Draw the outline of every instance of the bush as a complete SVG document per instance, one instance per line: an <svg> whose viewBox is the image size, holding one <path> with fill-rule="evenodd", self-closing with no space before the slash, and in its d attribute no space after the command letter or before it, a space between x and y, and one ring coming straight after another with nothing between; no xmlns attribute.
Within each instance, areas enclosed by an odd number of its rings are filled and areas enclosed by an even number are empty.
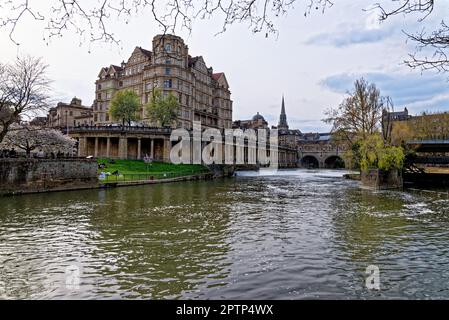
<svg viewBox="0 0 449 320"><path fill-rule="evenodd" d="M378 168L386 171L394 169L402 169L404 163L405 155L403 149L400 147L390 146L386 146L380 134L373 134L366 138L366 139L359 142L360 146L358 155L360 163L360 169L365 170L372 168Z"/></svg>

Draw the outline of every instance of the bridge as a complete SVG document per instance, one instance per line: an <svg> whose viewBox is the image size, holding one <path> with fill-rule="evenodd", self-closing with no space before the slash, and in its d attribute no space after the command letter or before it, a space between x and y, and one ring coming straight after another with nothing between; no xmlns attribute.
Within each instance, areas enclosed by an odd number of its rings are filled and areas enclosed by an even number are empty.
<svg viewBox="0 0 449 320"><path fill-rule="evenodd" d="M342 156L345 150L335 145L328 143L323 144L319 143L309 142L311 143L302 144L298 149L298 166L305 168L330 168L328 169L344 168L345 164Z"/></svg>

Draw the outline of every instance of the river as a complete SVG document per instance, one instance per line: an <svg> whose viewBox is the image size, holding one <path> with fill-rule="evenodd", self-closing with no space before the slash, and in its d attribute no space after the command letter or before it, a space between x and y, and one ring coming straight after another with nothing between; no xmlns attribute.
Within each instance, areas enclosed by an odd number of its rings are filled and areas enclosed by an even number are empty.
<svg viewBox="0 0 449 320"><path fill-rule="evenodd" d="M449 197L443 194L412 191L373 191L360 188L358 182L342 179L343 171L320 170L316 171L296 169L264 174L245 172L234 178L110 189L51 193L0 198L0 298L41 299L195 299L293 299L316 298L320 299L449 298ZM368 289L365 284L368 266L379 267L380 290Z"/></svg>

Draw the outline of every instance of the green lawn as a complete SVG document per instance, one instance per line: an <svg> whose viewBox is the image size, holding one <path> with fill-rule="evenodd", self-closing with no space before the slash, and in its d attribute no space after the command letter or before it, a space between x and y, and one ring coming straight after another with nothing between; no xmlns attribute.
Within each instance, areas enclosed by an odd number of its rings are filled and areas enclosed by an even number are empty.
<svg viewBox="0 0 449 320"><path fill-rule="evenodd" d="M103 164L107 166L104 168L98 169L98 173L110 173L110 175L101 180L108 182L121 181L144 180L160 179L177 177L181 176L185 176L210 172L209 169L202 165L174 164L159 162L154 162L150 164L146 164L143 160L113 160L114 163L110 163L108 159L101 158L97 160L98 164ZM118 171L118 175L113 175L111 174Z"/></svg>

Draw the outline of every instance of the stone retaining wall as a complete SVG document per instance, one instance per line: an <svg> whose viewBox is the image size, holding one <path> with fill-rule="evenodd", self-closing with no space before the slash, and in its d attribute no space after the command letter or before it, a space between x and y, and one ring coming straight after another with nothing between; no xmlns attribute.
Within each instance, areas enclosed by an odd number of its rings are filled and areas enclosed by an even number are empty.
<svg viewBox="0 0 449 320"><path fill-rule="evenodd" d="M403 182L402 171L398 170L383 171L378 169L371 170L361 171L361 179L362 185L368 187L376 189L399 189L403 188Z"/></svg>
<svg viewBox="0 0 449 320"><path fill-rule="evenodd" d="M93 159L20 159L0 159L0 195L63 190L67 190L83 188L91 188L97 186L97 162Z"/></svg>

